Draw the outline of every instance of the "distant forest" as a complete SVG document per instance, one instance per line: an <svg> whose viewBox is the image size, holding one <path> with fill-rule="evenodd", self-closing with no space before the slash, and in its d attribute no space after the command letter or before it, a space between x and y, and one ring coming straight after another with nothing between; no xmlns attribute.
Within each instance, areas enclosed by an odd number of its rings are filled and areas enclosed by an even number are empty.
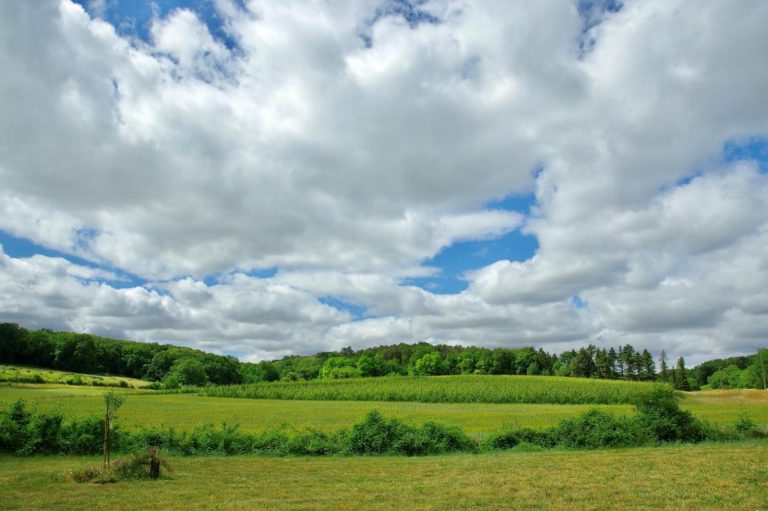
<svg viewBox="0 0 768 511"><path fill-rule="evenodd" d="M282 380L302 380L407 375L499 374L568 376L590 378L650 381L667 381L679 390L696 390L707 384L710 388L764 388L768 350L762 349L755 355L712 360L687 370L682 356L671 366L664 351L659 354L657 366L654 356L646 349L639 350L629 344L615 348L598 348L592 345L556 354L531 347L493 349L420 343L381 346L357 351L347 347L338 352L323 352L307 356L287 356L279 360L254 363L241 362L233 357L212 354L190 348L164 344L117 340L92 335L48 330L29 330L12 323L0 323L0 363L28 365L82 373L119 375L156 382L158 387L173 388L183 385L223 385Z"/></svg>

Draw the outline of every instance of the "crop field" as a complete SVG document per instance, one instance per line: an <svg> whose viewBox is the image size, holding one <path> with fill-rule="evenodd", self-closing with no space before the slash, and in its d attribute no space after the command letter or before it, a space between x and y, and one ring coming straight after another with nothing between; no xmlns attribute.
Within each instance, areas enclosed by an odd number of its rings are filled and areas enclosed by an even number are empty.
<svg viewBox="0 0 768 511"><path fill-rule="evenodd" d="M329 400L439 402L587 404L628 404L651 389L652 384L626 381L586 379L559 377L492 375L462 375L457 376L401 377L358 378L337 380L320 380L289 382L277 382L207 388L203 391L207 396L264 399Z"/></svg>
<svg viewBox="0 0 768 511"><path fill-rule="evenodd" d="M72 384L72 385L109 386L129 388L141 388L150 384L146 381L120 376L106 376L60 371L56 370L19 366L0 365L0 382L24 382L40 384L45 383Z"/></svg>
<svg viewBox="0 0 768 511"><path fill-rule="evenodd" d="M0 502L5 510L40 509L164 509L173 510L308 509L409 509L420 510L445 509L610 510L614 509L717 510L725 509L764 510L768 501L768 441L731 444L706 444L582 452L508 452L477 455L451 455L424 457L280 458L260 457L198 457L170 459L175 470L172 478L101 485L68 481L67 472L100 463L98 457L0 457Z"/></svg>
<svg viewBox="0 0 768 511"><path fill-rule="evenodd" d="M245 399L199 396L195 394L161 394L128 392L128 399L120 410L118 424L125 428L165 425L185 430L205 424L239 424L243 430L256 432L284 425L298 429L310 427L329 432L345 428L361 420L368 411L378 408L385 416L397 418L414 425L431 420L457 425L474 437L481 438L506 426L540 429L554 425L563 419L577 416L594 407L620 415L631 415L634 407L625 404L595 405L504 403L434 403L412 402ZM0 407L4 407L21 398L39 411L59 410L67 417L79 417L103 412L102 388L61 385L32 385L0 384ZM692 411L695 416L724 427L733 423L736 416L743 411L763 430L768 430L768 392L744 390L685 393L680 406Z"/></svg>

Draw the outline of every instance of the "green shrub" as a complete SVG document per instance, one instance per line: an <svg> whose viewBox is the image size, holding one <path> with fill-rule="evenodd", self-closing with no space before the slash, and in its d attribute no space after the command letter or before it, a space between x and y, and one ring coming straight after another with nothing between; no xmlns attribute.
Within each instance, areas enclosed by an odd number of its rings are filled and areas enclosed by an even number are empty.
<svg viewBox="0 0 768 511"><path fill-rule="evenodd" d="M648 441L649 435L636 420L613 416L613 415L597 409L591 409L579 417L563 420L554 431L557 445L570 448L582 448L591 449L607 447L622 447L642 445Z"/></svg>
<svg viewBox="0 0 768 511"><path fill-rule="evenodd" d="M19 400L10 405L8 410L0 413L0 450L8 452L21 452L27 440L27 426L31 418L31 413L26 409L26 405L23 400Z"/></svg>
<svg viewBox="0 0 768 511"><path fill-rule="evenodd" d="M642 429L650 435L652 440L663 442L679 441L688 442L698 442L706 439L708 428L700 421L694 418L690 412L680 409L678 403L678 396L675 391L666 386L656 385L651 392L640 399L636 403L636 419Z"/></svg>
<svg viewBox="0 0 768 511"><path fill-rule="evenodd" d="M329 434L313 429L308 429L291 437L287 442L287 451L293 455L309 455L314 456L331 455L339 453L342 449L341 434Z"/></svg>
<svg viewBox="0 0 768 511"><path fill-rule="evenodd" d="M26 442L17 453L26 455L39 453L46 454L54 454L60 452L60 437L63 421L63 416L59 413L50 413L48 414L34 414L29 422L27 427Z"/></svg>
<svg viewBox="0 0 768 511"><path fill-rule="evenodd" d="M102 451L102 447L104 427L103 418L96 416L88 417L64 422L61 428L59 438L59 452L70 454L95 454Z"/></svg>
<svg viewBox="0 0 768 511"><path fill-rule="evenodd" d="M433 454L460 451L473 451L477 449L477 444L464 433L460 428L429 421L420 427L412 427L397 419L385 419L378 410L369 412L362 423L355 424L345 436L343 442L343 451L356 454L393 454L416 455Z"/></svg>
<svg viewBox="0 0 768 511"><path fill-rule="evenodd" d="M422 452L415 452L412 454L431 454L455 452L475 452L478 448L478 444L465 434L462 429L457 426L430 421L425 423L417 430L418 436L422 438L421 444L426 449Z"/></svg>
<svg viewBox="0 0 768 511"><path fill-rule="evenodd" d="M289 453L289 447L290 439L282 429L269 429L254 438L252 445L252 452L261 454L272 455L285 455Z"/></svg>
<svg viewBox="0 0 768 511"><path fill-rule="evenodd" d="M733 426L733 430L738 436L743 437L755 436L757 430L756 425L749 415L743 410L739 412Z"/></svg>
<svg viewBox="0 0 768 511"><path fill-rule="evenodd" d="M408 432L408 428L402 421L395 419L385 419L378 410L373 410L367 414L363 422L354 425L346 439L346 451L357 454L381 454L393 452L395 446Z"/></svg>
<svg viewBox="0 0 768 511"><path fill-rule="evenodd" d="M168 374L164 379L162 383L162 388L171 390L178 389L182 386L178 378L175 374Z"/></svg>
<svg viewBox="0 0 768 511"><path fill-rule="evenodd" d="M538 431L528 428L515 428L506 430L491 436L485 441L484 446L491 449L508 449L523 445L533 445L545 448L549 448L554 447L557 443L557 437L553 433L553 429Z"/></svg>

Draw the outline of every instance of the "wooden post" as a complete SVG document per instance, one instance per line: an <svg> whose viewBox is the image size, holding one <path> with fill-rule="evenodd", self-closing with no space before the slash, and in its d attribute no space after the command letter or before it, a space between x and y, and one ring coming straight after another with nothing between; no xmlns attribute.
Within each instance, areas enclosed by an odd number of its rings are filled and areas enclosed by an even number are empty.
<svg viewBox="0 0 768 511"><path fill-rule="evenodd" d="M152 455L150 459L150 479L157 479L160 474L160 460L156 456Z"/></svg>

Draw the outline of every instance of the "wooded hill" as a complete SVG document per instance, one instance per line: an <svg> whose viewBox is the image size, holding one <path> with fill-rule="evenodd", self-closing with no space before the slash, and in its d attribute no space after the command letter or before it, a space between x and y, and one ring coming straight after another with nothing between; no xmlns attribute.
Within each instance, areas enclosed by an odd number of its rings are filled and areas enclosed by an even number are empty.
<svg viewBox="0 0 768 511"><path fill-rule="evenodd" d="M709 361L691 370L686 370L683 358L679 358L674 368L668 366L665 352L660 353L658 370L653 356L647 349L639 350L628 344L617 348L601 349L593 345L555 355L532 347L492 349L423 343L387 345L355 351L347 347L338 352L323 352L306 356L288 356L279 360L254 363L239 362L235 357L218 355L175 345L118 340L91 335L47 330L29 330L12 323L1 323L0 328L0 363L29 365L83 373L119 375L159 382L170 388L187 385L255 383L260 381L330 379L394 375L506 374L548 375L649 381L664 380L683 390L696 389L712 380L715 387L747 387L762 388L761 369L757 355Z"/></svg>

